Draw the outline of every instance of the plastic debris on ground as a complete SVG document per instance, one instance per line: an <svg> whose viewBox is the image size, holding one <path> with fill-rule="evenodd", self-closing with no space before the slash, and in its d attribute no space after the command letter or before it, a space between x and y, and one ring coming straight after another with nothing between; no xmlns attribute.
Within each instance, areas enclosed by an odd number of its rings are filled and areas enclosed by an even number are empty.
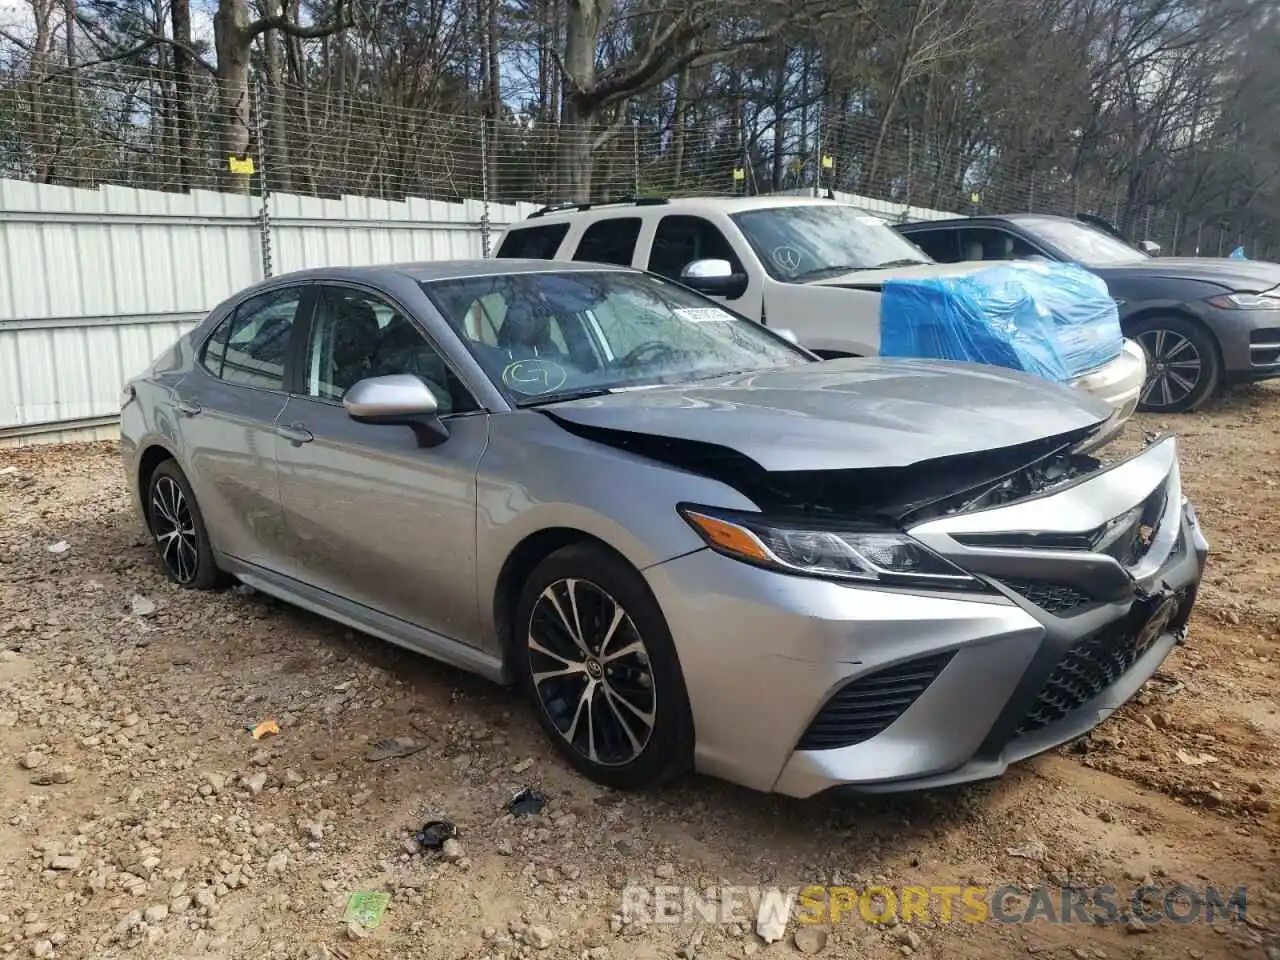
<svg viewBox="0 0 1280 960"><path fill-rule="evenodd" d="M348 924L355 924L367 931L376 928L383 918L391 897L390 893L373 891L358 891L350 895L341 921Z"/></svg>
<svg viewBox="0 0 1280 960"><path fill-rule="evenodd" d="M365 751L365 759L369 762L378 762L390 759L396 759L410 756L426 749L427 744L418 744L407 738L387 738L375 742Z"/></svg>
<svg viewBox="0 0 1280 960"><path fill-rule="evenodd" d="M279 733L280 729L277 722L273 719L267 719L254 726L246 728L251 734L254 739L258 740L270 735L274 735Z"/></svg>
<svg viewBox="0 0 1280 960"><path fill-rule="evenodd" d="M1103 279L1075 264L1032 261L1010 261L965 274L889 280L883 285L881 305L881 356L956 360L1000 366L1063 382L1069 381L1116 358L1124 345L1116 305Z"/></svg>
<svg viewBox="0 0 1280 960"><path fill-rule="evenodd" d="M428 821L415 835L417 842L422 849L433 850L441 850L447 840L454 839L458 836L458 829L452 822L442 820Z"/></svg>
<svg viewBox="0 0 1280 960"><path fill-rule="evenodd" d="M70 544L66 540L62 540L49 544L46 548L47 552L57 555L67 552L70 548Z"/></svg>
<svg viewBox="0 0 1280 960"><path fill-rule="evenodd" d="M544 794L529 787L525 787L515 793L507 805L507 811L518 817L539 814L549 800Z"/></svg>

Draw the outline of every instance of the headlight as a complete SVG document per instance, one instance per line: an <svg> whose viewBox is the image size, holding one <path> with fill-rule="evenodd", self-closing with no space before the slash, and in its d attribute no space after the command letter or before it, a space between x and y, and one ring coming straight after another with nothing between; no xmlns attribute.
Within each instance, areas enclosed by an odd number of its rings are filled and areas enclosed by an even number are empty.
<svg viewBox="0 0 1280 960"><path fill-rule="evenodd" d="M940 589L989 590L986 584L901 532L832 523L814 527L800 522L772 520L749 514L681 505L678 511L711 548L724 555L753 564L795 574L831 579L881 583L887 585L925 585Z"/></svg>
<svg viewBox="0 0 1280 960"><path fill-rule="evenodd" d="M1280 296L1268 293L1261 294L1240 292L1215 296L1207 298L1207 302L1222 309L1263 310L1280 310Z"/></svg>

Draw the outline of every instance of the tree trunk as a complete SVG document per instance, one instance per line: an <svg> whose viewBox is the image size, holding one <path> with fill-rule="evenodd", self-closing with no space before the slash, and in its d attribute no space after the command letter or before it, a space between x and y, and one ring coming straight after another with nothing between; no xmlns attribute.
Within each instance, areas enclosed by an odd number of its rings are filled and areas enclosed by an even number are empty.
<svg viewBox="0 0 1280 960"><path fill-rule="evenodd" d="M499 28L499 0L486 0L487 12L486 36L487 112L489 116L489 140L487 146L487 179L489 196L496 196L500 190L499 171L500 134L502 107L500 71Z"/></svg>
<svg viewBox="0 0 1280 960"><path fill-rule="evenodd" d="M219 101L219 118L222 125L222 155L219 159L222 168L224 185L228 191L248 194L250 186L250 176L229 170L231 158L243 159L247 157L250 141L250 101L249 80L251 41L248 31L249 20L246 0L219 0L214 25Z"/></svg>
<svg viewBox="0 0 1280 960"><path fill-rule="evenodd" d="M556 185L567 201L586 204L591 198L593 122L598 112L597 106L587 93L594 83L596 54L600 31L611 6L611 0L567 0L567 13L564 67L567 74L565 81L565 124L560 133Z"/></svg>
<svg viewBox="0 0 1280 960"><path fill-rule="evenodd" d="M171 0L170 15L172 34L176 44L173 50L175 101L175 113L179 187L184 190L192 189L195 172L201 165L201 147L197 138L194 101L194 62L184 46L190 47L192 40L190 5L189 0Z"/></svg>
<svg viewBox="0 0 1280 960"><path fill-rule="evenodd" d="M690 70L687 66L678 73L676 83L673 124L672 147L673 182L674 188L680 189L686 145L687 107L687 100Z"/></svg>
<svg viewBox="0 0 1280 960"><path fill-rule="evenodd" d="M288 141L285 128L287 114L284 81L284 49L283 38L279 30L268 30L265 35L265 67L267 86L267 104L259 104L259 110L264 110L267 119L263 162L267 178L272 190L286 192L292 191L291 160L288 154ZM269 17L284 13L282 0L264 0L264 13Z"/></svg>

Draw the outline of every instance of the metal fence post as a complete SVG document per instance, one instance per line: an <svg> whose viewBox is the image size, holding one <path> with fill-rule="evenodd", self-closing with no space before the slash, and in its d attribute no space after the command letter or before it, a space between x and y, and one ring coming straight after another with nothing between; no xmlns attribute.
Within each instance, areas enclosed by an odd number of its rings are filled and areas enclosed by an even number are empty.
<svg viewBox="0 0 1280 960"><path fill-rule="evenodd" d="M266 96L264 84L260 81L252 87L252 107L257 145L257 170L260 192L259 228L263 276L265 280L273 276L272 237L270 217L270 190L266 170L266 156L267 150L265 134L266 122L263 115Z"/></svg>
<svg viewBox="0 0 1280 960"><path fill-rule="evenodd" d="M480 224L483 257L487 259L490 254L490 205L488 120L487 116L481 115L480 120L480 138L482 185L482 212Z"/></svg>

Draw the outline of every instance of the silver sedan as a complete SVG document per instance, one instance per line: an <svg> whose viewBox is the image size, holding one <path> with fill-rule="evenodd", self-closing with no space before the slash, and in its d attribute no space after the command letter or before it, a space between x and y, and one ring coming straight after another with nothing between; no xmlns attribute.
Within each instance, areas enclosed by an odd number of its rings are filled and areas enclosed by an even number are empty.
<svg viewBox="0 0 1280 960"><path fill-rule="evenodd" d="M888 792L996 777L1011 763L1087 733L1137 690L1184 634L1208 550L1180 486L1176 439L1166 436L1119 463L1101 457L1108 407L1069 388L993 367L929 361L850 359L822 363L781 336L678 285L628 268L507 260L316 270L274 278L227 300L124 389L121 423L124 468L168 576L185 587L210 589L232 578L366 632L527 691L539 721L567 760L594 781L625 789L655 784L692 767L758 789L806 797L835 787Z"/></svg>

